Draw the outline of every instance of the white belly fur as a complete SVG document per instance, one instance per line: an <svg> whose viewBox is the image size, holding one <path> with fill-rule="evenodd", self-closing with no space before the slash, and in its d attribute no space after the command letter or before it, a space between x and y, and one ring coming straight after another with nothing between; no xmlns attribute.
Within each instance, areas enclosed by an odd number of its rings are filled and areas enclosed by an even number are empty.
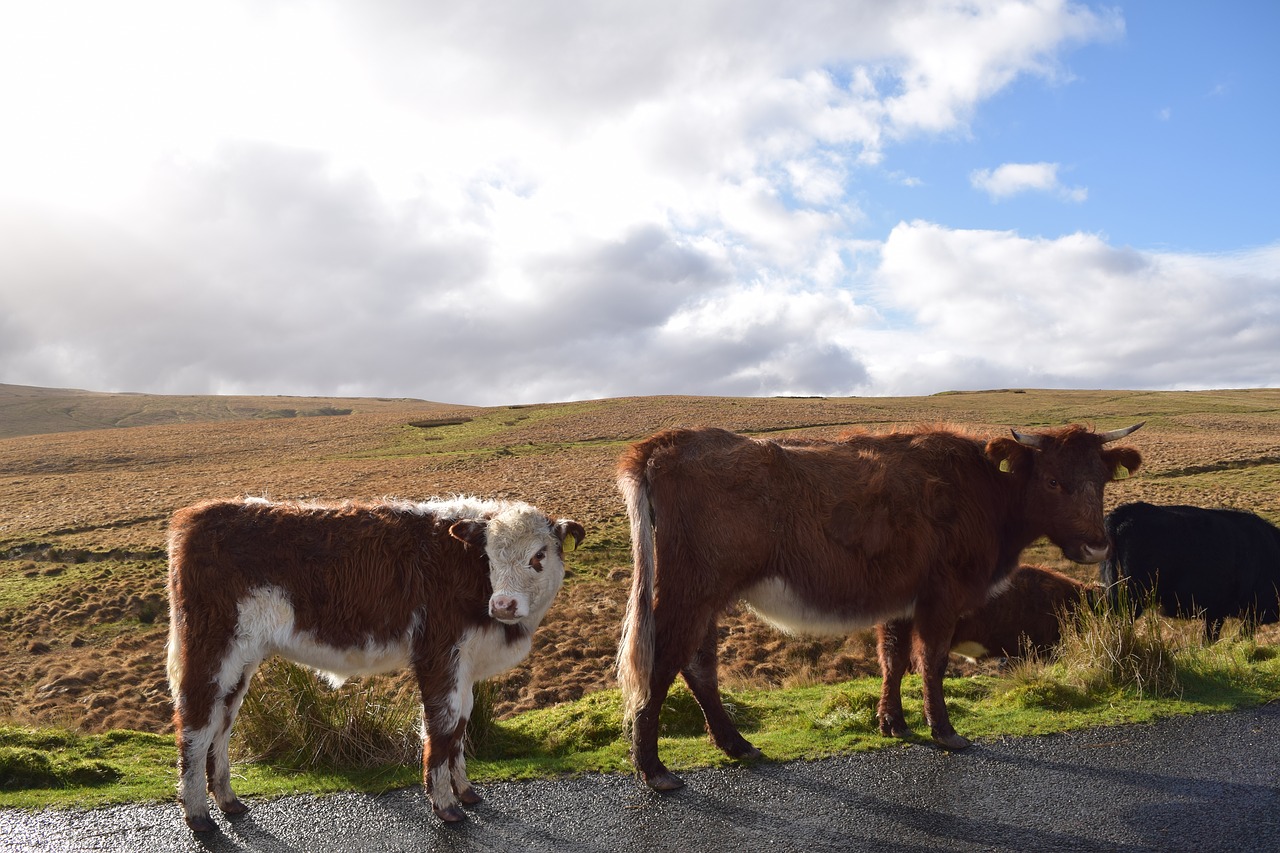
<svg viewBox="0 0 1280 853"><path fill-rule="evenodd" d="M749 588L742 593L741 599L750 609L767 622L782 631L794 634L827 635L843 635L893 619L909 617L913 611L913 604L901 610L883 613L862 613L852 617L823 610L802 599L781 578L770 578Z"/></svg>

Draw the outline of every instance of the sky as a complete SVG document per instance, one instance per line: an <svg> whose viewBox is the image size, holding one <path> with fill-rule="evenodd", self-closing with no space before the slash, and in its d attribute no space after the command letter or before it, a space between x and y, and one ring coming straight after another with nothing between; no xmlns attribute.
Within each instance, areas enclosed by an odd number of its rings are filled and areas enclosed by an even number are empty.
<svg viewBox="0 0 1280 853"><path fill-rule="evenodd" d="M456 404L503 405L654 394L880 396L998 388L1200 389L1280 386L1280 66L1278 2L986 0L731 0L391 2L0 0L0 383L150 393L413 397Z"/></svg>

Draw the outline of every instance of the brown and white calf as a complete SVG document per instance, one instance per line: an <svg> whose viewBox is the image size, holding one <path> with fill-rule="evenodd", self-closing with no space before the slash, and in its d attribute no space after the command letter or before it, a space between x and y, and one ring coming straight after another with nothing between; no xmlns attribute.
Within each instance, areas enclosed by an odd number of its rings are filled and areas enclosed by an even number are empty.
<svg viewBox="0 0 1280 853"><path fill-rule="evenodd" d="M188 826L196 832L213 831L205 788L226 815L247 810L231 789L228 746L232 725L258 665L274 653L316 670L337 686L350 677L413 667L423 700L423 784L438 817L449 822L465 818L459 805L480 802L465 773L462 742L473 702L472 683L507 671L528 656L532 635L563 583L563 544L572 536L575 548L584 536L583 526L569 519L554 520L528 504L467 498L434 501L330 504L276 503L254 499L203 502L174 513L169 532L169 590L171 614L168 659L180 769L179 796Z"/></svg>

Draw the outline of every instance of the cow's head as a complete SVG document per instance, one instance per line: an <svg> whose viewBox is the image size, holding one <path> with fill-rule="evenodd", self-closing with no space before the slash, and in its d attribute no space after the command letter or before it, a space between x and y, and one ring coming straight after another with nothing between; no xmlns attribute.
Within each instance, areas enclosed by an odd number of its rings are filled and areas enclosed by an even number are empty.
<svg viewBox="0 0 1280 853"><path fill-rule="evenodd" d="M564 519L553 521L529 504L515 503L486 519L457 521L449 528L450 535L473 546L483 549L488 559L492 592L488 607L490 617L506 624L524 623L533 628L545 615L561 586L565 571L563 556L565 540L572 538L575 549L585 536L584 527L575 521Z"/></svg>
<svg viewBox="0 0 1280 853"><path fill-rule="evenodd" d="M1141 465L1141 455L1133 447L1105 448L1106 444L1128 435L1143 425L1139 424L1105 433L1095 433L1077 424L1040 433L1022 433L1011 429L1013 436L994 439L987 444L986 453L1003 475L1011 477L1022 487L1023 511L1026 524L1037 535L1045 535L1072 561L1096 564L1108 555L1109 545L1104 526L1103 489L1109 481L1126 478Z"/></svg>

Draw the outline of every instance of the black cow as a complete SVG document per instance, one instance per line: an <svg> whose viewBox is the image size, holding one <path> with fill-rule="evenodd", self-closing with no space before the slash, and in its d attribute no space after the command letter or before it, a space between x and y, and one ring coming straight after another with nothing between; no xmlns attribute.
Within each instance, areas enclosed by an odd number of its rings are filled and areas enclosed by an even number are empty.
<svg viewBox="0 0 1280 853"><path fill-rule="evenodd" d="M1208 509L1184 505L1160 506L1139 502L1122 505L1106 516L1106 530L1112 545L1112 555L1100 564L1100 581L1110 589L1112 603L1118 602L1121 580L1138 614L1152 595L1165 616L1204 617L1206 639L1216 642L1226 617L1239 617L1256 624L1280 622L1280 530L1253 513L1226 509Z"/></svg>

